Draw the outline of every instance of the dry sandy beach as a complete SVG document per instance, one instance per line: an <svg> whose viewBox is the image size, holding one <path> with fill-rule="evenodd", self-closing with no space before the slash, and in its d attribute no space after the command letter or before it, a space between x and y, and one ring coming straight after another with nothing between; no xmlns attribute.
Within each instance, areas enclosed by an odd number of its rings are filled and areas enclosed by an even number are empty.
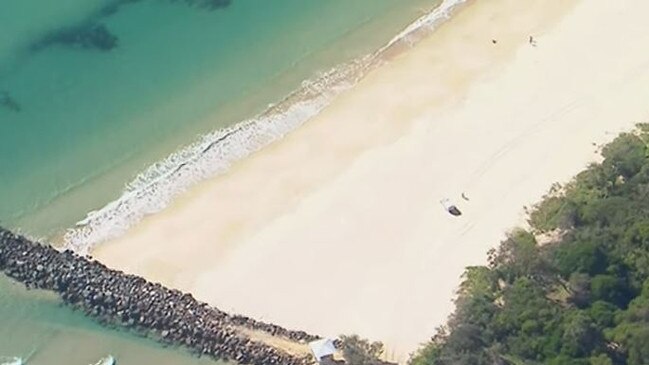
<svg viewBox="0 0 649 365"><path fill-rule="evenodd" d="M370 73L355 87L339 96L324 112L286 138L239 163L226 174L207 181L181 197L167 210L145 219L122 238L99 246L92 254L109 265L193 292L196 297L228 310L328 336L351 332L387 343L390 359L404 360L443 323L451 311L453 295L465 266L485 263L485 254L515 225L525 223L524 207L538 201L554 182L565 182L597 157L596 147L649 116L649 3L641 0L490 0L471 3L431 35ZM445 197L456 202L464 214L452 218L438 202ZM527 42L530 35L535 38L536 46Z"/></svg>

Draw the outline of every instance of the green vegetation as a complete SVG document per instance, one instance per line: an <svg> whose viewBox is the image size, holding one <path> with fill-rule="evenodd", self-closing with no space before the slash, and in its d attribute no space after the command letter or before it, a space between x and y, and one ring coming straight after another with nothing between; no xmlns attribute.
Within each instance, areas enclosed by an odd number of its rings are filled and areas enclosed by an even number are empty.
<svg viewBox="0 0 649 365"><path fill-rule="evenodd" d="M384 363L380 359L384 351L384 345L380 342L371 342L356 335L352 335L350 336L340 336L342 354L348 364L359 365L380 365Z"/></svg>
<svg viewBox="0 0 649 365"><path fill-rule="evenodd" d="M640 125L636 132L622 135L603 149L604 162L589 167L565 187L557 187L530 213L530 230L515 230L497 249L490 252L487 266L471 267L466 270L456 303L456 309L446 325L411 360L411 365L518 365L539 364L562 365L649 365L649 160L648 155L649 125Z"/></svg>

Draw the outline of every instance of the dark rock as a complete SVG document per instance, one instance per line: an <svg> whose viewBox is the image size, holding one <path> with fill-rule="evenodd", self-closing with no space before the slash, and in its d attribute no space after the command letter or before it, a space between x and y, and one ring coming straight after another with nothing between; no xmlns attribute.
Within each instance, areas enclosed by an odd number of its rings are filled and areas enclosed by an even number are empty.
<svg viewBox="0 0 649 365"><path fill-rule="evenodd" d="M5 274L29 287L56 291L66 304L91 316L102 324L127 327L144 336L148 335L158 339L163 343L185 346L197 354L205 354L217 359L234 360L242 364L275 365L303 365L312 363L311 358L299 357L281 351L263 343L252 341L235 330L235 327L242 327L301 342L306 342L319 338L301 331L291 331L276 325L254 320L248 317L228 314L195 299L192 295L151 283L142 278L111 269L100 263L78 255L68 250L60 252L48 246L33 242L0 228L0 268Z"/></svg>

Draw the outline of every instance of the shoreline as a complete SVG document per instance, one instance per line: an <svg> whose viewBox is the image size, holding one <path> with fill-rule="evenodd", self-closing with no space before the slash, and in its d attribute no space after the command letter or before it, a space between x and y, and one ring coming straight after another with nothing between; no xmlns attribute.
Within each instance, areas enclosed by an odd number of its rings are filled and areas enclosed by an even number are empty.
<svg viewBox="0 0 649 365"><path fill-rule="evenodd" d="M273 143L277 142L315 117L341 93L356 85L362 78L384 62L406 50L410 45L411 41L431 32L441 23L447 20L452 13L463 7L469 0L434 0L440 3L406 27L383 46L370 53L321 72L301 82L301 86L259 114L230 126L207 133L162 159L148 166L129 181L119 197L96 210L88 212L84 218L71 227L55 236L53 240L57 245L86 254L96 245L108 240L117 238L145 217L163 210L172 203L174 199L204 181L226 173L231 166Z"/></svg>
<svg viewBox="0 0 649 365"><path fill-rule="evenodd" d="M315 118L277 142L233 165L226 173L192 188L164 211L144 219L124 236L98 247L93 255L108 265L193 293L197 298L227 310L333 337L348 332L386 342L389 360L403 360L442 323L452 309L452 299L464 266L485 262L485 252L499 243L506 231L524 222L524 206L538 201L554 182L566 182L597 156L594 148L649 116L649 109L643 102L649 94L648 52L640 49L649 32L632 26L648 6L637 1L633 7L618 9L604 0L559 2L496 0L489 3L472 3L418 44L373 70L355 86L341 94ZM449 217L438 204L442 198L452 198L464 213L460 220ZM600 29L603 19L613 23L606 31ZM538 41L535 47L527 43L530 34ZM471 200L464 202L458 197L465 192Z"/></svg>

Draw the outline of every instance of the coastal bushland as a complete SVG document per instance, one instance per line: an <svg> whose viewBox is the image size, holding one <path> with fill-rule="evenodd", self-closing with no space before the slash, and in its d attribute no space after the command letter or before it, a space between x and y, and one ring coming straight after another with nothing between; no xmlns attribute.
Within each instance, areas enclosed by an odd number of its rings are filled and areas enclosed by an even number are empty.
<svg viewBox="0 0 649 365"><path fill-rule="evenodd" d="M622 134L601 150L603 161L588 167L565 186L555 185L548 195L529 212L529 228L513 229L499 247L488 252L488 265L466 268L455 303L456 308L446 324L410 359L410 365L529 365L538 364L561 365L649 365L649 157L649 124L640 124L634 132Z"/></svg>

